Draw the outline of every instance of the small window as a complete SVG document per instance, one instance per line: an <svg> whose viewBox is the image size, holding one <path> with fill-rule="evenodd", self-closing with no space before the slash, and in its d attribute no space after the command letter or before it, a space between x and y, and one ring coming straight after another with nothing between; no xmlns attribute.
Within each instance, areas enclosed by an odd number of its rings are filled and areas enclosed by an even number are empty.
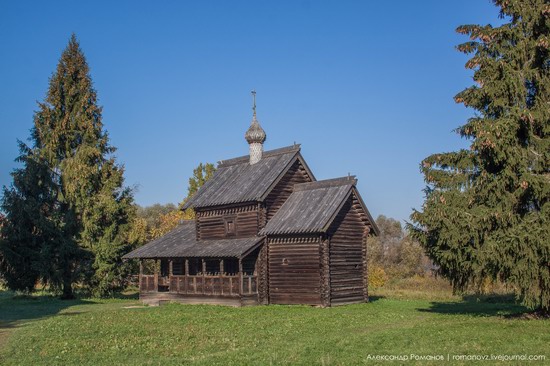
<svg viewBox="0 0 550 366"><path fill-rule="evenodd" d="M235 222L232 218L231 220L226 220L225 224L226 234L227 235L235 235Z"/></svg>
<svg viewBox="0 0 550 366"><path fill-rule="evenodd" d="M287 258L283 258L282 263L282 265L288 265L289 263L288 259Z"/></svg>

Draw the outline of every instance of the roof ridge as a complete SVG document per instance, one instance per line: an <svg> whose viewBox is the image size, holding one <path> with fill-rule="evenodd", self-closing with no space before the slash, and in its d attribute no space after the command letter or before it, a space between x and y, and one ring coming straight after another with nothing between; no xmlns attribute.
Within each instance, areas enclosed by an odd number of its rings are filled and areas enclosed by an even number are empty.
<svg viewBox="0 0 550 366"><path fill-rule="evenodd" d="M354 186L358 183L355 175L348 176L342 177L323 180L311 182L296 184L295 183L293 192L310 190L322 188L335 187L346 185Z"/></svg>
<svg viewBox="0 0 550 366"><path fill-rule="evenodd" d="M291 152L296 152L300 151L300 144L295 144L288 146L284 147L266 151L262 154L262 159L274 156L285 154ZM249 162L249 155L245 155L239 157L218 161L218 168L230 166L246 162Z"/></svg>

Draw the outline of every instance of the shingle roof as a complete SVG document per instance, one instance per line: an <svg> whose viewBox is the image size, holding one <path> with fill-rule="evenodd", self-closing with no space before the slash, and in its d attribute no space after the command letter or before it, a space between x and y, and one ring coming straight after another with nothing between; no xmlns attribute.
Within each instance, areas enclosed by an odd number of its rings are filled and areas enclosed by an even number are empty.
<svg viewBox="0 0 550 366"><path fill-rule="evenodd" d="M125 255L122 259L145 258L193 257L230 257L239 258L250 250L259 243L263 238L257 237L238 239L205 240L199 241L196 240L196 232L194 220L185 220L182 224L167 234Z"/></svg>
<svg viewBox="0 0 550 366"><path fill-rule="evenodd" d="M325 232L334 219L342 205L352 192L357 181L352 177L345 177L295 185L293 192L287 200L268 223L265 228L261 230L260 235L300 234Z"/></svg>
<svg viewBox="0 0 550 366"><path fill-rule="evenodd" d="M214 176L202 186L196 194L182 208L213 206L236 203L262 201L274 184L286 171L299 155L300 144L287 147L264 152L262 159L255 164L249 165L249 155L220 162Z"/></svg>

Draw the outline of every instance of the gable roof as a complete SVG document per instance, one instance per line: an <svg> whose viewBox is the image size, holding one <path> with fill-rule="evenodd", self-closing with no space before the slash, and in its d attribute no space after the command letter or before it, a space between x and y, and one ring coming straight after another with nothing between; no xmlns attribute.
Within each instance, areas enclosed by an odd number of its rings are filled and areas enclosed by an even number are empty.
<svg viewBox="0 0 550 366"><path fill-rule="evenodd" d="M253 249L261 242L263 238L257 237L238 239L200 240L196 241L196 228L194 220L184 220L178 227L165 235L148 243L141 247L123 256L123 259L143 258L141 259L152 258L189 257L228 257L239 258L248 253Z"/></svg>
<svg viewBox="0 0 550 366"><path fill-rule="evenodd" d="M293 193L290 196L264 228L260 231L260 235L298 234L317 233L326 232L350 194L354 193L358 198L365 214L364 221L368 221L370 225L374 230L377 235L378 232L375 223L355 188L357 180L353 177L339 178L295 185Z"/></svg>
<svg viewBox="0 0 550 366"><path fill-rule="evenodd" d="M219 163L216 171L211 179L205 183L191 199L183 205L183 210L192 207L199 208L204 207L246 202L263 201L267 195L278 181L296 160L300 160L314 181L313 175L307 167L300 154L300 144L264 152L261 160L253 165L249 164L249 155L223 161Z"/></svg>

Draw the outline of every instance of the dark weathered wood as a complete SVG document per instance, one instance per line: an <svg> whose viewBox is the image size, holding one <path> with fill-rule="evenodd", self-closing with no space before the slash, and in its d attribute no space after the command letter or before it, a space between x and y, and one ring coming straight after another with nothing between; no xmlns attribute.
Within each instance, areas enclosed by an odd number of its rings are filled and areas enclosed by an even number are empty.
<svg viewBox="0 0 550 366"><path fill-rule="evenodd" d="M160 260L155 260L155 268L154 279L154 283L155 289L157 289L158 291L159 278L160 264Z"/></svg>
<svg viewBox="0 0 550 366"><path fill-rule="evenodd" d="M300 237L290 237L268 238L268 255L269 269L268 273L269 283L269 302L276 304L301 304L322 305L321 298L321 287L319 241L318 236L302 236Z"/></svg>
<svg viewBox="0 0 550 366"><path fill-rule="evenodd" d="M322 306L330 306L330 263L329 240L322 235L319 237L320 243L320 268L321 296L321 300Z"/></svg>
<svg viewBox="0 0 550 366"><path fill-rule="evenodd" d="M197 233L197 239L202 240L233 238L243 238L255 236L259 230L259 206L256 204L246 204L248 205L232 206L221 208L204 209L196 211ZM232 221L235 225L235 229L234 233L228 233L226 226L228 221Z"/></svg>
<svg viewBox="0 0 550 366"><path fill-rule="evenodd" d="M298 184L312 181L306 170L299 160L296 161L285 174L279 182L275 186L265 200L266 214L266 220L269 221L275 214L289 197L293 191L295 184Z"/></svg>
<svg viewBox="0 0 550 366"><path fill-rule="evenodd" d="M143 260L140 259L139 262L139 286L140 292L142 289L142 283L143 269Z"/></svg>
<svg viewBox="0 0 550 366"><path fill-rule="evenodd" d="M367 248L368 248L367 244L368 236L370 230L367 226L364 230L363 235L362 255L363 273L363 293L364 301L367 302L369 301L368 288L368 255Z"/></svg>
<svg viewBox="0 0 550 366"><path fill-rule="evenodd" d="M330 234L330 300L332 305L365 301L364 262L363 252L364 248L364 239L365 225L359 213L355 202L352 196L350 196L339 212L332 225L329 232Z"/></svg>
<svg viewBox="0 0 550 366"><path fill-rule="evenodd" d="M195 221L185 221L171 232L131 253L125 258L163 258L162 270L149 277L143 275L140 268L140 296L157 303L173 300L191 303L219 302L246 304L305 304L329 306L368 300L368 288L366 238L369 228L377 232L375 225L355 187L356 181L352 176L316 182L297 149L276 166L263 161L254 166L243 160L222 163L215 178L206 185L202 192L194 196ZM271 155L272 162L276 163L275 155ZM207 191L211 193L201 197Z"/></svg>
<svg viewBox="0 0 550 366"><path fill-rule="evenodd" d="M261 249L260 249L256 266L258 275L258 297L260 304L269 304L269 297L268 299L269 292L268 273L267 252L267 245L262 245Z"/></svg>
<svg viewBox="0 0 550 366"><path fill-rule="evenodd" d="M243 294L243 271L242 260L239 260L239 294Z"/></svg>
<svg viewBox="0 0 550 366"><path fill-rule="evenodd" d="M183 209L190 207L201 208L233 203L239 203L257 201L262 197L267 194L273 185L295 159L299 158L299 146L291 146L286 148L272 151L265 151L261 160L252 166L249 163L249 158L245 157L223 161L219 165L213 179L206 184L189 200L184 204Z"/></svg>

